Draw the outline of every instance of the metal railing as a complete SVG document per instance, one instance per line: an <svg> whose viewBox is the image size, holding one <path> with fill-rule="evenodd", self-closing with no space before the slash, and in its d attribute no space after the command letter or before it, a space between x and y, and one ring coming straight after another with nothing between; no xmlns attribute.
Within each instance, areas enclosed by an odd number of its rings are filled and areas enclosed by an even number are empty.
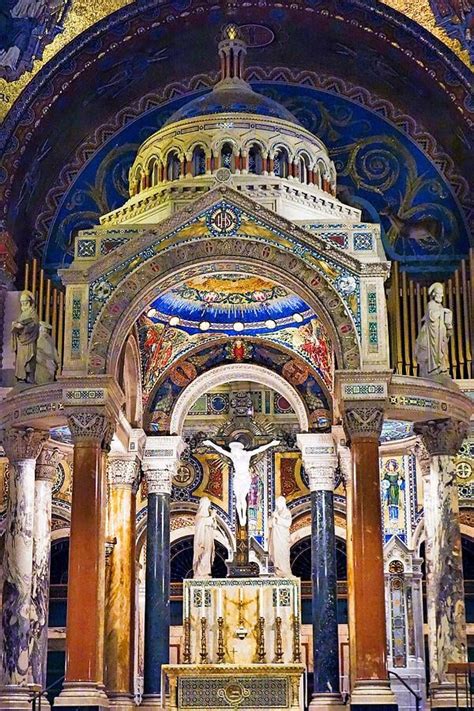
<svg viewBox="0 0 474 711"><path fill-rule="evenodd" d="M33 693L33 694L29 701L32 705L32 711L41 711L41 702L44 695L49 691L54 689L64 681L65 677L64 675L45 688Z"/></svg>
<svg viewBox="0 0 474 711"><path fill-rule="evenodd" d="M464 711L473 710L474 682L474 663L467 662L465 663L452 663L448 664L448 674L454 675L455 688L456 708Z"/></svg>
<svg viewBox="0 0 474 711"><path fill-rule="evenodd" d="M412 694L415 700L416 711L419 711L421 702L424 698L414 690L399 674L389 669L388 674L394 677L401 682L404 687Z"/></svg>

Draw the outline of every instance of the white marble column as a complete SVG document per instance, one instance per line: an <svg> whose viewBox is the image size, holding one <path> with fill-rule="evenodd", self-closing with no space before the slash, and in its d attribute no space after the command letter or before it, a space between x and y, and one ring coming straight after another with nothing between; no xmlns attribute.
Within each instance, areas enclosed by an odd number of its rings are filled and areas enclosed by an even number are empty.
<svg viewBox="0 0 474 711"><path fill-rule="evenodd" d="M49 591L50 579L51 528L52 506L52 488L57 475L57 465L64 456L58 448L45 445L42 450L36 462L33 538L33 554L32 577L30 658L31 674L33 684L44 689L46 685L46 679L48 636Z"/></svg>
<svg viewBox="0 0 474 711"><path fill-rule="evenodd" d="M49 434L31 428L17 429L12 428L5 432L3 444L10 465L7 522L5 536L2 629L3 638L1 671L2 677L0 692L0 709L26 710L30 708L28 683L29 663L30 620L33 551L33 533L36 460Z"/></svg>
<svg viewBox="0 0 474 711"><path fill-rule="evenodd" d="M467 662L467 645L458 496L454 458L467 434L467 424L455 420L448 419L416 424L414 430L422 438L415 451L422 470L424 487L424 515L426 538L426 594L427 600L430 684L432 707L450 709L467 706L463 700L456 704L453 678L448 673L448 663Z"/></svg>

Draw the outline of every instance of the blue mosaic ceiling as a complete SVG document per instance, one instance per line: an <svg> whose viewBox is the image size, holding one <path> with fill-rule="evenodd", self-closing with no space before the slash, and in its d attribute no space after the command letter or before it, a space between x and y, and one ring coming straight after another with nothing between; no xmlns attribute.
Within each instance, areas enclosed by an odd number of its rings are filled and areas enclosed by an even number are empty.
<svg viewBox="0 0 474 711"><path fill-rule="evenodd" d="M216 276L208 275L195 277L166 292L153 301L147 311L147 315L154 323L165 322L178 318L180 328L191 334L199 332L201 323L209 323L207 330L236 335L235 323L243 323L245 335L261 334L295 325L309 322L314 314L307 304L300 298L283 287L267 279L239 274L226 273Z"/></svg>

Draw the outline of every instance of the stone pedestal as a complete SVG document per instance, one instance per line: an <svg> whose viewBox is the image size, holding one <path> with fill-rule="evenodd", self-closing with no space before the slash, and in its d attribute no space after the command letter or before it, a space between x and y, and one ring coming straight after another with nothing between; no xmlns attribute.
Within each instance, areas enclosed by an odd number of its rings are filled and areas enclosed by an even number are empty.
<svg viewBox="0 0 474 711"><path fill-rule="evenodd" d="M104 691L104 621L105 599L105 474L105 453L109 447L113 432L113 421L104 413L87 411L69 415L68 422L74 442L74 476L72 501L68 594L66 651L66 676L62 691L55 701L55 706L72 711L82 707L88 707L88 711L96 711L109 707L109 701Z"/></svg>
<svg viewBox="0 0 474 711"><path fill-rule="evenodd" d="M339 650L337 612L337 577L333 494L335 483L335 473L338 464L335 445L331 434L301 434L297 436L298 445L302 451L304 467L308 477L312 504L312 534L313 632L313 666L314 672L313 695L309 707L311 711L330 709L344 709L340 693Z"/></svg>
<svg viewBox="0 0 474 711"><path fill-rule="evenodd" d="M144 647L144 679L143 708L153 708L161 705L161 666L169 662L170 592L170 562L169 558L170 542L170 497L172 481L184 444L181 438L176 436L147 437L142 466L145 473L148 491L145 614Z"/></svg>
<svg viewBox="0 0 474 711"><path fill-rule="evenodd" d="M49 434L27 429L10 429L5 433L3 445L10 464L7 521L5 536L2 623L2 675L0 693L0 709L19 711L30 709L29 698L30 694L28 686L29 677L30 618L33 558L33 533L36 460Z"/></svg>
<svg viewBox="0 0 474 711"><path fill-rule="evenodd" d="M414 425L421 439L417 452L423 475L426 542L426 589L428 624L428 638L432 708L456 709L468 706L468 700L461 695L457 704L453 678L448 672L448 663L462 663L467 661L467 647L459 511L455 467L453 459L467 434L467 425L450 419Z"/></svg>

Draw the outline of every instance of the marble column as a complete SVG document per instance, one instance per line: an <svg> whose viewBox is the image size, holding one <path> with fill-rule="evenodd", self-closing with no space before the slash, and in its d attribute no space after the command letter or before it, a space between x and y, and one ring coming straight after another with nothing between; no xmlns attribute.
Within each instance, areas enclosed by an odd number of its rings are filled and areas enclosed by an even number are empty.
<svg viewBox="0 0 474 711"><path fill-rule="evenodd" d="M426 539L425 547L426 557L426 588L430 677L430 688L433 708L453 709L469 705L463 700L457 704L453 679L448 673L448 663L467 662L467 646L458 495L454 458L467 434L468 426L464 423L449 419L415 424L415 430L421 439L416 452L422 471L424 487L424 516Z"/></svg>
<svg viewBox="0 0 474 711"><path fill-rule="evenodd" d="M170 499L172 480L183 446L181 437L148 437L142 465L146 478L148 493L147 515L145 617L144 642L144 674L143 707L150 708L161 706L161 666L169 661L170 615Z"/></svg>
<svg viewBox="0 0 474 711"><path fill-rule="evenodd" d="M134 659L135 637L135 590L136 496L139 468L139 462L135 455L109 454L107 471L109 488L108 507L108 537L115 541L111 555L106 610L105 633L105 682L111 708L133 709Z"/></svg>
<svg viewBox="0 0 474 711"><path fill-rule="evenodd" d="M52 497L52 488L57 476L57 465L64 456L57 447L45 445L36 461L35 484L34 522L33 531L33 559L32 576L30 662L33 685L44 689L46 685L47 657L48 643L48 627L51 537Z"/></svg>
<svg viewBox="0 0 474 711"><path fill-rule="evenodd" d="M385 711L396 709L397 705L388 678L383 546L380 488L379 441L384 415L383 408L374 403L362 403L355 405L346 404L344 414L344 428L351 447L352 461L352 484L347 491L348 521L348 589L351 617L349 624L351 638L350 645L351 681L352 685L351 708L358 710L367 709Z"/></svg>
<svg viewBox="0 0 474 711"><path fill-rule="evenodd" d="M68 415L68 422L74 442L74 476L72 498L66 644L66 676L62 692L55 700L55 705L71 711L81 707L87 707L89 711L97 711L110 706L104 690L104 655L105 561L105 453L109 447L113 432L113 422L105 412L87 411Z"/></svg>
<svg viewBox="0 0 474 711"><path fill-rule="evenodd" d="M339 648L337 610L337 584L336 551L333 495L335 483L335 476L338 463L335 445L331 434L299 434L296 439L302 452L303 464L309 480L312 506L312 581L313 585L312 604L313 644L313 694L309 707L310 711L341 710L345 708L340 693Z"/></svg>
<svg viewBox="0 0 474 711"><path fill-rule="evenodd" d="M29 672L30 617L33 553L33 533L36 459L49 435L31 428L19 429L12 429L5 431L3 446L10 465L9 474L9 491L5 537L2 624L2 678L0 692L0 709L30 709L28 684Z"/></svg>

